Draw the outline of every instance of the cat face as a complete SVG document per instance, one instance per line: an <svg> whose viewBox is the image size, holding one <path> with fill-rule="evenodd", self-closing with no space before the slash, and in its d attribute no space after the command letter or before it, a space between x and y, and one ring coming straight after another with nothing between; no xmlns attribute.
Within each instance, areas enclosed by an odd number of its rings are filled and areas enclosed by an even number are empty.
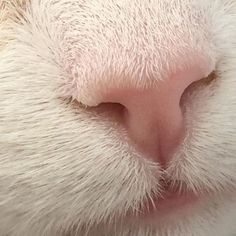
<svg viewBox="0 0 236 236"><path fill-rule="evenodd" d="M236 2L232 0L151 0L147 1L135 0L126 1L104 0L33 0L17 7L13 5L1 9L6 12L10 9L15 11L15 22L1 22L0 39L7 42L0 54L0 134L0 231L13 236L18 235L96 235L189 236L230 235L235 232L234 219L236 215L235 189L236 181L236 94Z"/></svg>

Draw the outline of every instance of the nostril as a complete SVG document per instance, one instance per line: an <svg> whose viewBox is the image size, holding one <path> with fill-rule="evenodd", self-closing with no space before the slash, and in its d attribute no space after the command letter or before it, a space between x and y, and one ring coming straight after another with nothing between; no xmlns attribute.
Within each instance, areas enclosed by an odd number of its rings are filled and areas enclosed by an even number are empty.
<svg viewBox="0 0 236 236"><path fill-rule="evenodd" d="M91 108L100 112L105 112L110 111L115 112L119 111L117 112L122 112L125 108L125 106L121 105L123 104L112 102L105 102L101 103L95 107L93 107Z"/></svg>
<svg viewBox="0 0 236 236"><path fill-rule="evenodd" d="M217 74L216 71L212 71L208 76L204 77L203 78L196 81L195 81L188 86L187 86L182 95L180 101L180 106L182 111L183 109L183 113L185 112L184 110L185 104L188 100L188 98L189 94L193 94L191 93L196 90L199 86L204 87L208 86L209 85L214 82L217 78Z"/></svg>
<svg viewBox="0 0 236 236"><path fill-rule="evenodd" d="M125 115L127 108L123 105L121 103L111 102L104 102L94 107L88 107L87 110L94 112L92 113L103 117L104 119L108 119L120 125L124 126Z"/></svg>

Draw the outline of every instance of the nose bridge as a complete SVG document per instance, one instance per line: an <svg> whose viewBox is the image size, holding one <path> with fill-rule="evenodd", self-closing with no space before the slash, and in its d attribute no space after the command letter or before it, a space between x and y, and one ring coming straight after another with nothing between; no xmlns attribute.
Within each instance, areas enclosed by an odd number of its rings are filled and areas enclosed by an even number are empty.
<svg viewBox="0 0 236 236"><path fill-rule="evenodd" d="M85 19L81 16L80 21L74 21L66 33L64 46L65 58L65 65L71 75L71 81L67 85L66 90L76 99L87 105L97 105L104 91L116 87L134 87L143 88L152 87L155 82L159 80L164 80L172 76L173 74L197 64L204 70L208 67L212 57L208 53L207 47L211 48L208 41L206 32L207 26L205 17L198 8L196 0L196 6L192 10L186 9L186 4L184 0L176 1L154 1L156 0L146 1L136 0L118 2L114 6L114 2L106 0L106 4L102 4L98 1L95 1L100 10L96 17L89 17ZM87 8L89 9L90 3L88 2ZM193 13L197 17L191 17ZM73 40L70 38L73 34Z"/></svg>
<svg viewBox="0 0 236 236"><path fill-rule="evenodd" d="M175 74L181 73L182 71L191 70L195 67L202 76L202 78L208 75L214 66L214 63L208 55L195 49L190 45L186 48L180 43L175 45L175 46L163 39L164 40L160 40L160 44L155 45L141 44L144 46L140 47L141 43L137 42L130 49L127 44L112 47L108 52L104 53L102 48L96 49L94 53L94 57L86 56L77 73L81 75L81 82L77 79L73 80L76 84L78 99L86 105L93 106L99 104L104 95L108 90L143 89L158 87L165 81L166 81ZM97 54L102 55L102 58L96 58Z"/></svg>

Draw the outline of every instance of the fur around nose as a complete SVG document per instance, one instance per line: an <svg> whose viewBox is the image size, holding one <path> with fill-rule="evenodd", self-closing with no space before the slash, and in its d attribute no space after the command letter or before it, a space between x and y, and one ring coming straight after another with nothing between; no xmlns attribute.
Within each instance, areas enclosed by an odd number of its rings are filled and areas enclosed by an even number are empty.
<svg viewBox="0 0 236 236"><path fill-rule="evenodd" d="M193 82L201 78L201 75L197 69L190 69L192 70L177 73L166 80L160 80L150 88L144 89L136 88L135 85L130 84L125 87L114 87L112 83L106 84L107 89L100 101L96 103L119 103L125 108L124 119L125 126L132 140L138 149L143 152L145 157L146 156L157 162L163 166L165 166L170 159L175 149L181 141L184 135L184 120L180 105L180 99L186 88Z"/></svg>

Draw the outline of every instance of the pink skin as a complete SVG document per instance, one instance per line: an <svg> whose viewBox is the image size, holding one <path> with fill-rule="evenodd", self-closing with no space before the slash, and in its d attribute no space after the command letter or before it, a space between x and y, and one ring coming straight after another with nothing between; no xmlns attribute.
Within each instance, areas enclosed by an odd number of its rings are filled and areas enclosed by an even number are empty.
<svg viewBox="0 0 236 236"><path fill-rule="evenodd" d="M106 92L102 101L104 103L118 103L124 106L125 110L124 121L127 130L131 138L134 142L139 150L143 152L146 156L159 164L164 168L166 168L176 147L179 145L184 135L185 128L182 111L179 103L182 95L187 87L194 82L204 77L204 73L198 68L194 68L188 71L181 72L164 81L158 81L153 88L143 90L135 88L120 89L118 88L109 89L109 93Z"/></svg>
<svg viewBox="0 0 236 236"><path fill-rule="evenodd" d="M154 218L152 217L157 218L160 220L173 215L173 213L180 212L183 214L187 213L189 208L190 209L197 207L202 201L203 203L205 198L208 194L201 195L201 196L189 191L181 192L172 188L168 187L163 187L162 190L161 194L158 194L158 196L154 196L151 201L149 200L140 206L139 215L137 216L142 218L140 219L145 219ZM134 217L132 214L127 216L131 219Z"/></svg>
<svg viewBox="0 0 236 236"><path fill-rule="evenodd" d="M197 196L193 193L188 192L190 193L181 194L177 192L166 191L161 195L163 196L156 199L151 203L149 203L147 209L142 211L143 216L146 217L154 214L160 217L166 216L167 215L177 210L183 210L185 211L189 206L194 207L196 203L197 203L201 200L199 196Z"/></svg>

